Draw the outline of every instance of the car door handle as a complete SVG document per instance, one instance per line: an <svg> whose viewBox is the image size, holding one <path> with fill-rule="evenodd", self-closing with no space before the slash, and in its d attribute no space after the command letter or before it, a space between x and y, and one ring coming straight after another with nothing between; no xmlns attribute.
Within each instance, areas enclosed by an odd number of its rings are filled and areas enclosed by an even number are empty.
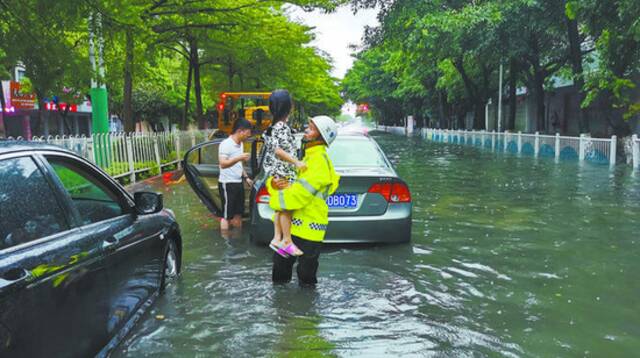
<svg viewBox="0 0 640 358"><path fill-rule="evenodd" d="M18 285L25 282L31 278L31 273L27 270L23 268L16 268L3 272L0 276L0 289L3 289Z"/></svg>
<svg viewBox="0 0 640 358"><path fill-rule="evenodd" d="M109 237L105 239L104 239L102 247L107 250L114 250L119 241L119 240L114 237Z"/></svg>

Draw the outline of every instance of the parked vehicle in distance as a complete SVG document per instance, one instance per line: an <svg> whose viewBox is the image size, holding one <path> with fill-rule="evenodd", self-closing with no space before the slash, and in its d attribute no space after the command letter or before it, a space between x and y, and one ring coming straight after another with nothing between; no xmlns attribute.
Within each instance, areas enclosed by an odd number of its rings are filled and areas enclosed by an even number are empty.
<svg viewBox="0 0 640 358"><path fill-rule="evenodd" d="M50 145L3 141L0 145L0 357L63 356L84 356L105 355L117 345L163 289L168 279L180 273L182 245L179 227L172 212L163 208L161 193L138 192L131 196L124 188L93 164L71 152Z"/></svg>
<svg viewBox="0 0 640 358"><path fill-rule="evenodd" d="M341 175L340 185L336 193L327 199L329 210L329 222L325 243L394 243L409 242L411 235L412 202L410 190L407 185L397 174L383 152L374 139L366 135L366 131L357 131L349 130L340 132L328 152L337 172ZM194 146L185 156L185 173L192 187L206 206L216 215L220 216L220 195L217 188L217 179L219 172L217 150L220 139ZM250 190L247 206L250 223L250 236L254 242L266 244L273 238L273 226L271 219L274 212L269 206L269 194L264 186L265 178L264 173L259 173L259 159L252 159L250 172L258 173L254 185ZM253 156L257 153L253 144Z"/></svg>

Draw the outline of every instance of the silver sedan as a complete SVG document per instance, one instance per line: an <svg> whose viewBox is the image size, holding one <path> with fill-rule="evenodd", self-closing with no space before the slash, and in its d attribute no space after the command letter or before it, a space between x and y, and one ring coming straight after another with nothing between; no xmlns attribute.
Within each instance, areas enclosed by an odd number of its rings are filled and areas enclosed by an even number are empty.
<svg viewBox="0 0 640 358"><path fill-rule="evenodd" d="M329 222L327 234L325 238L325 243L401 243L410 241L412 208L411 194L407 185L397 174L383 152L374 139L361 132L342 131L338 136L328 151L335 168L341 176L340 184L336 193L327 199L329 210ZM186 153L184 164L185 174L193 189L203 202L215 215L220 216L221 201L217 187L217 177L219 173L217 154L217 148L221 140L217 139L192 148ZM251 152L252 156L248 172L257 174L254 185L246 195L251 238L255 243L267 244L273 237L273 225L271 218L274 212L268 205L269 195L264 185L265 175L259 171L259 141L245 144L245 150Z"/></svg>
<svg viewBox="0 0 640 358"><path fill-rule="evenodd" d="M327 199L329 210L329 222L325 243L392 243L409 242L411 235L411 221L412 207L411 196L408 186L397 174L381 149L373 138L360 134L346 134L340 133L328 152L336 170L341 176L340 184L336 193ZM268 205L269 196L264 185L264 176L258 178L250 199L251 238L255 242L267 244L273 237L273 224L271 220L274 211Z"/></svg>

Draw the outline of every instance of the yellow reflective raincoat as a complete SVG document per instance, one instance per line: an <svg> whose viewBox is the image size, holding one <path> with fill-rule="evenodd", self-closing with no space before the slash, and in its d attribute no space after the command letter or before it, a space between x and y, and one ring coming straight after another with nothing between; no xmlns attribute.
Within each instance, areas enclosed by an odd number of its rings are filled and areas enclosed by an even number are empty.
<svg viewBox="0 0 640 358"><path fill-rule="evenodd" d="M319 242L323 241L328 223L328 207L325 200L338 189L340 177L335 171L327 153L325 145L317 145L306 149L303 161L308 169L299 174L295 182L288 188L278 191L271 187L271 177L267 181L267 186L270 196L270 207L277 211L293 211L291 230L292 235L311 241Z"/></svg>

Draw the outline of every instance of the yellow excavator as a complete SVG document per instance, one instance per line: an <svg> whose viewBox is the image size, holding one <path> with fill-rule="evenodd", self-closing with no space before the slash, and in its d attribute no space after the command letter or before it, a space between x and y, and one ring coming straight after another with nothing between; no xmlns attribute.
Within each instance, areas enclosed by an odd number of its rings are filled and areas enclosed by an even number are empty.
<svg viewBox="0 0 640 358"><path fill-rule="evenodd" d="M254 127L256 133L261 133L271 125L272 121L272 116L269 110L268 104L268 100L271 93L267 92L224 92L220 94L220 101L217 106L218 131L215 132L217 137L222 137L230 135L235 121L241 118L244 118L250 121Z"/></svg>

